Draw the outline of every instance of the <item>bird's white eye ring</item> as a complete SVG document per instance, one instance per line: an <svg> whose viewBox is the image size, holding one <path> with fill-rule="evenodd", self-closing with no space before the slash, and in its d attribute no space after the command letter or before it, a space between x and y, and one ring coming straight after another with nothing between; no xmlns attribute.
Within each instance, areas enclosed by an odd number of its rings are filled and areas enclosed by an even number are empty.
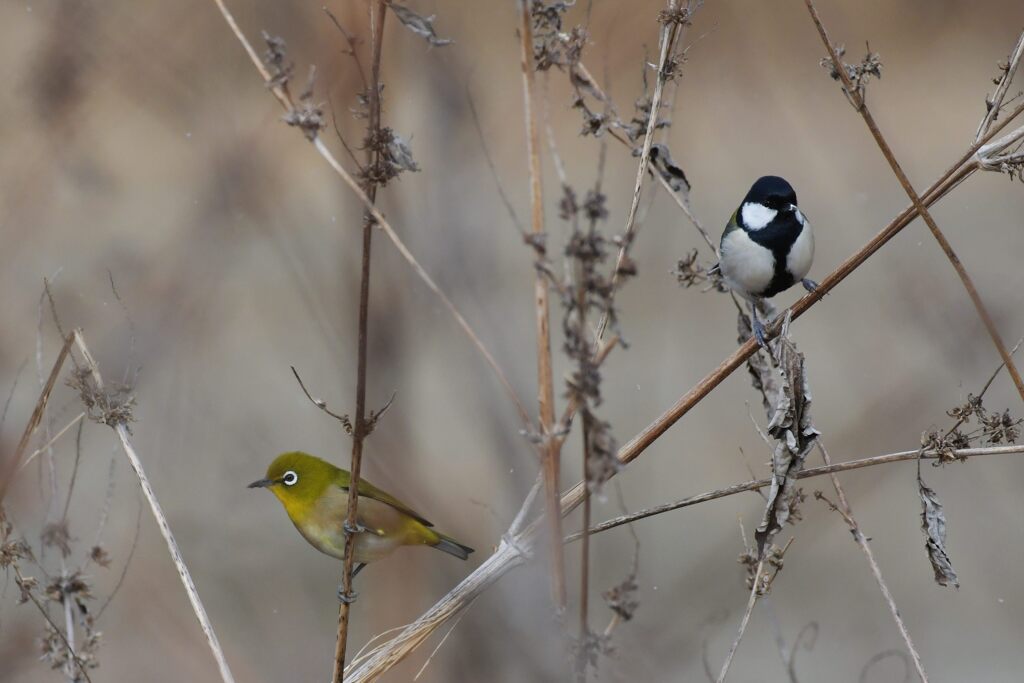
<svg viewBox="0 0 1024 683"><path fill-rule="evenodd" d="M281 480L286 486L291 486L298 482L298 475L293 471L288 470L283 476Z"/></svg>

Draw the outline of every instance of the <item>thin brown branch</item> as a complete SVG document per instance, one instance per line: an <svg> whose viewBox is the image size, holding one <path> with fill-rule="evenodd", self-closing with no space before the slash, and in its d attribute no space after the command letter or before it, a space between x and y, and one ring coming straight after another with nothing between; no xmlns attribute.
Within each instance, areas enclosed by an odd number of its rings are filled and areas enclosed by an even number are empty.
<svg viewBox="0 0 1024 683"><path fill-rule="evenodd" d="M12 456L6 462L3 473L0 477L0 504L4 499L9 485L15 476L22 458L31 440L43 417L49 399L75 337L68 334L41 392L34 409Z"/></svg>
<svg viewBox="0 0 1024 683"><path fill-rule="evenodd" d="M351 430L351 421L348 415L335 413L329 409L326 403L323 399L315 398L312 396L294 365L289 367L304 394L311 403L326 414L340 422L345 427L346 431Z"/></svg>
<svg viewBox="0 0 1024 683"><path fill-rule="evenodd" d="M849 527L854 539L865 555L870 566L875 579L912 658L919 677L922 683L928 683L928 678L925 672L920 656L915 647L913 641L896 605L893 597L882 575L867 538L854 517L852 509L836 474L831 471L830 477L838 499L837 510ZM817 446L827 467L832 465L831 459L820 437L817 441Z"/></svg>
<svg viewBox="0 0 1024 683"><path fill-rule="evenodd" d="M373 204L364 190L324 144L318 135L311 141L315 150L351 190L373 218L376 226L381 229L418 276L441 301L461 329L480 353L499 381L512 402L525 428L531 429L530 417L507 377L493 356L473 329L451 301L417 260L386 219ZM223 0L213 0L232 31L245 50L267 87L288 113L295 109L290 96L283 87L273 82L273 78L227 8Z"/></svg>
<svg viewBox="0 0 1024 683"><path fill-rule="evenodd" d="M587 675L589 644L591 636L589 625L590 536L588 532L591 521L592 495L589 487L585 492L583 500L581 558L579 597L579 655L576 664L577 681L585 683ZM589 485L591 478L590 469L592 425L592 416L589 410L584 409L582 423L582 481ZM577 293L577 309L579 317L579 333L586 340L586 300L587 292L585 284L579 276L575 286ZM580 367L581 377L585 370L581 360ZM561 537L558 544L561 548Z"/></svg>
<svg viewBox="0 0 1024 683"><path fill-rule="evenodd" d="M771 479L757 479L681 499L610 519L590 528L590 534L598 533L643 519L665 513L742 493L754 491L771 485ZM917 459L921 451L917 450L893 453L803 470L797 474L797 479L803 479L880 465ZM983 456L996 455L1024 454L1024 444L1016 445L952 450L952 454L958 459L964 459ZM932 449L921 455L923 459L937 459L949 455ZM566 537L565 543L570 543L580 539L581 535L577 533Z"/></svg>
<svg viewBox="0 0 1024 683"><path fill-rule="evenodd" d="M234 683L233 677L212 625L162 509L133 445L126 425L122 420L109 423L117 436L123 450L138 480L167 546L170 556L178 572L194 612L207 639L208 644L217 662L221 679L226 683ZM82 357L86 368L99 392L104 392L104 383L97 364L85 343L81 331L76 329L70 336Z"/></svg>
<svg viewBox="0 0 1024 683"><path fill-rule="evenodd" d="M925 204L910 182L877 124L861 93L853 84L850 77L829 37L812 0L805 0L809 13L828 52L835 71L842 80L845 93L860 114L903 189L911 200L917 213L925 222L960 278L999 354L1006 365L1021 398L1024 402L1024 382L1005 345L992 318L982 300L968 272L928 210Z"/></svg>
<svg viewBox="0 0 1024 683"><path fill-rule="evenodd" d="M989 129L998 116L1010 84L1024 54L1024 31L1022 31L1006 63L1006 68L997 85L997 89L991 100L986 100L987 112L979 126L976 136L976 140L980 139Z"/></svg>
<svg viewBox="0 0 1024 683"><path fill-rule="evenodd" d="M362 457L364 442L369 430L366 418L366 391L368 360L369 297L373 217L364 211L363 224L360 289L358 315L357 363L357 380L350 466L350 485L348 489L342 585L343 598L340 602L333 675L334 683L343 683L352 602L355 598L352 588L352 575L358 523L357 510ZM386 3L379 0L369 6L372 57L370 82L367 94L369 105L368 139L379 140L381 128L381 89L380 72L384 26L386 15ZM380 161L380 145L369 145L367 151L367 167L375 167ZM367 179L365 190L372 205L376 200L378 183Z"/></svg>
<svg viewBox="0 0 1024 683"><path fill-rule="evenodd" d="M560 450L555 443L552 432L555 420L553 381L551 355L549 300L546 276L537 268L534 285L534 302L535 306L539 420L545 487L545 502L550 533L551 551L552 597L559 614L564 611L567 600L563 551L561 547L561 517L559 513ZM532 21L527 0L518 0L520 51L527 147L529 161L532 235L534 240L543 240L545 233L541 165L541 147L536 106L536 90L533 48Z"/></svg>

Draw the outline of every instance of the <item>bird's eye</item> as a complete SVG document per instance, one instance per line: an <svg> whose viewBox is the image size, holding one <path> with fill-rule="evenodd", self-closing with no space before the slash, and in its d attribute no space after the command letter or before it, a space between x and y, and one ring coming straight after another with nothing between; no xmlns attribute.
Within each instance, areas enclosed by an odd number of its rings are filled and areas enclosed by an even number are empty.
<svg viewBox="0 0 1024 683"><path fill-rule="evenodd" d="M291 486L298 482L298 475L293 471L287 471L283 476L281 481L287 486Z"/></svg>

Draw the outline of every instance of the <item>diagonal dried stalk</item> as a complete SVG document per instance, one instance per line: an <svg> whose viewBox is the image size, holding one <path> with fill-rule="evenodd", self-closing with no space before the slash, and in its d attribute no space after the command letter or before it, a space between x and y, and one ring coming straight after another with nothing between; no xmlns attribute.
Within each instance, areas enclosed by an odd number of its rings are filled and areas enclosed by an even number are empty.
<svg viewBox="0 0 1024 683"><path fill-rule="evenodd" d="M4 499L10 483L16 474L23 456L33 435L41 422L50 396L74 341L74 335L68 335L45 383L25 429L13 454L7 462L4 470L0 479L0 503Z"/></svg>
<svg viewBox="0 0 1024 683"><path fill-rule="evenodd" d="M548 289L546 275L538 268L535 273L534 292L537 360L539 423L544 471L545 501L550 532L551 552L552 596L558 613L565 611L567 599L563 550L561 546L561 517L558 513L560 462L560 450L552 437L555 417L551 349L550 318ZM529 166L531 206L531 238L539 259L543 254L542 246L545 235L539 128L536 107L536 90L533 48L532 20L527 0L516 0L520 22L519 27L521 67L523 86L524 110Z"/></svg>
<svg viewBox="0 0 1024 683"><path fill-rule="evenodd" d="M707 230L692 212L686 200L674 189L666 178L654 167L653 163L649 163L648 168L698 232L713 253L717 255L718 247L710 236ZM572 77L585 84L590 92L607 106L611 106L611 100L591 74L583 62L579 62L574 65ZM633 150L633 145L627 137L620 131L614 128L609 128L608 133L628 150Z"/></svg>
<svg viewBox="0 0 1024 683"><path fill-rule="evenodd" d="M336 683L343 682L350 618L351 604L355 597L352 588L357 521L358 491L364 442L370 431L366 418L366 392L368 357L369 294L373 225L373 217L364 211L362 235L361 271L358 316L357 358L357 380L350 466L351 481L348 494L345 527L346 531L342 579L343 598L340 603L332 680ZM369 10L372 58L370 83L367 95L369 105L368 140L379 140L381 131L381 94L380 71L386 4L380 0L371 4ZM368 166L372 168L379 164L381 155L379 144L367 145ZM368 176L365 190L371 205L376 199L378 184Z"/></svg>
<svg viewBox="0 0 1024 683"><path fill-rule="evenodd" d="M210 648L217 662L221 679L226 683L234 683L233 677L212 625L168 523L138 456L131 442L127 425L123 419L112 420L106 422L114 431L127 458L137 478L164 539L195 614L207 639ZM98 367L87 346L80 330L76 330L70 335L83 359L86 373L90 376L96 392L104 393L104 383Z"/></svg>
<svg viewBox="0 0 1024 683"><path fill-rule="evenodd" d="M884 598L913 661L919 677L922 683L928 683L928 678L926 674L919 654L895 603L894 599L882 575L867 537L862 531L853 514L852 509L836 474L833 472L829 475L838 499L838 505L834 506L849 527L855 541L864 553L872 571L874 577ZM817 446L827 466L832 466L832 461L823 443L819 438Z"/></svg>
<svg viewBox="0 0 1024 683"><path fill-rule="evenodd" d="M620 279L620 272L628 256L628 252L635 238L636 218L644 181L649 168L656 177L664 179L660 173L651 167L651 152L665 85L668 75L666 66L677 40L688 22L681 23L673 21L663 20L660 35L660 47L655 86L641 152L629 210L621 239L621 243L612 274L611 284L614 290ZM596 337L598 343L602 338L609 322L609 314L604 314L598 326ZM677 12L676 0L667 0L666 13ZM675 195L670 189L670 194Z"/></svg>
<svg viewBox="0 0 1024 683"><path fill-rule="evenodd" d="M729 669L747 628L754 607L758 598L758 591L763 573L765 561L763 557L758 563L754 574L751 588L743 616L736 636L727 654L719 674L716 679L716 683L724 683L727 677Z"/></svg>
<svg viewBox="0 0 1024 683"><path fill-rule="evenodd" d="M812 0L804 0L810 15L828 52L836 74L842 80L844 91L856 110L860 113L877 144L918 213L927 225L960 278L1008 371L1023 401L1024 397L1024 381L1012 360L1002 339L970 276L945 236L932 217L926 206L910 182L880 130L864 99L863 90L854 86L829 37Z"/></svg>
<svg viewBox="0 0 1024 683"><path fill-rule="evenodd" d="M532 547L535 524L510 539L515 545L504 543L498 549L504 559L500 562L488 560L417 620L392 639L380 647L353 671L350 681L370 680L382 674L413 651L437 628L467 604L466 596L474 596L495 582L509 570L523 561L524 553ZM703 379L675 402L672 406L620 449L617 457L623 465L631 462L756 352L759 347L754 340L749 339ZM910 223L917 214L914 206L905 209L864 246L844 261L820 283L815 293L804 296L791 309L793 321L802 315ZM979 168L978 163L971 158L1024 109L1023 103L979 141L970 147L922 196L928 207L943 197ZM581 481L561 496L563 515L581 504L585 485ZM773 324L766 332L766 338L771 339L777 335L780 325ZM750 482L742 490L752 490L766 485ZM918 456L919 451L914 451L902 459L911 459ZM807 476L814 470L805 470L800 476Z"/></svg>
<svg viewBox="0 0 1024 683"><path fill-rule="evenodd" d="M528 413L501 367L476 333L452 302L417 260L386 219L374 205L359 184L330 151L318 135L309 140L317 152L339 176L361 202L374 221L376 226L381 229L417 275L439 299L483 357L501 384L505 392L512 401L519 417L525 428L531 429L531 420ZM289 93L274 79L222 0L213 0L228 25L247 53L268 89L288 113L295 112L295 106Z"/></svg>
<svg viewBox="0 0 1024 683"><path fill-rule="evenodd" d="M1010 84L1024 56L1024 32L1022 32L1017 41L1007 60L1005 70L998 83L996 91L991 100L986 100L987 112L979 126L975 140L979 140L989 129L998 116Z"/></svg>

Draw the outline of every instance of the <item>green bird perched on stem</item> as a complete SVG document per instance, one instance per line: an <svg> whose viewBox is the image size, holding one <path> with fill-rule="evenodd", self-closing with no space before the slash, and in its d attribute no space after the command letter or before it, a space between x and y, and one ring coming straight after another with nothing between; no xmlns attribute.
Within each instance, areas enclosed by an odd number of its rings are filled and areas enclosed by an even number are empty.
<svg viewBox="0 0 1024 683"><path fill-rule="evenodd" d="M325 554L343 560L346 534L346 517L351 473L310 454L296 451L279 455L270 465L264 478L249 484L248 488L269 488L280 500L293 524L309 543ZM358 485L359 490L357 528L351 531L358 534L354 546L354 577L367 563L380 559L402 545L428 545L465 560L474 550L432 529L432 524L404 503L361 478Z"/></svg>

